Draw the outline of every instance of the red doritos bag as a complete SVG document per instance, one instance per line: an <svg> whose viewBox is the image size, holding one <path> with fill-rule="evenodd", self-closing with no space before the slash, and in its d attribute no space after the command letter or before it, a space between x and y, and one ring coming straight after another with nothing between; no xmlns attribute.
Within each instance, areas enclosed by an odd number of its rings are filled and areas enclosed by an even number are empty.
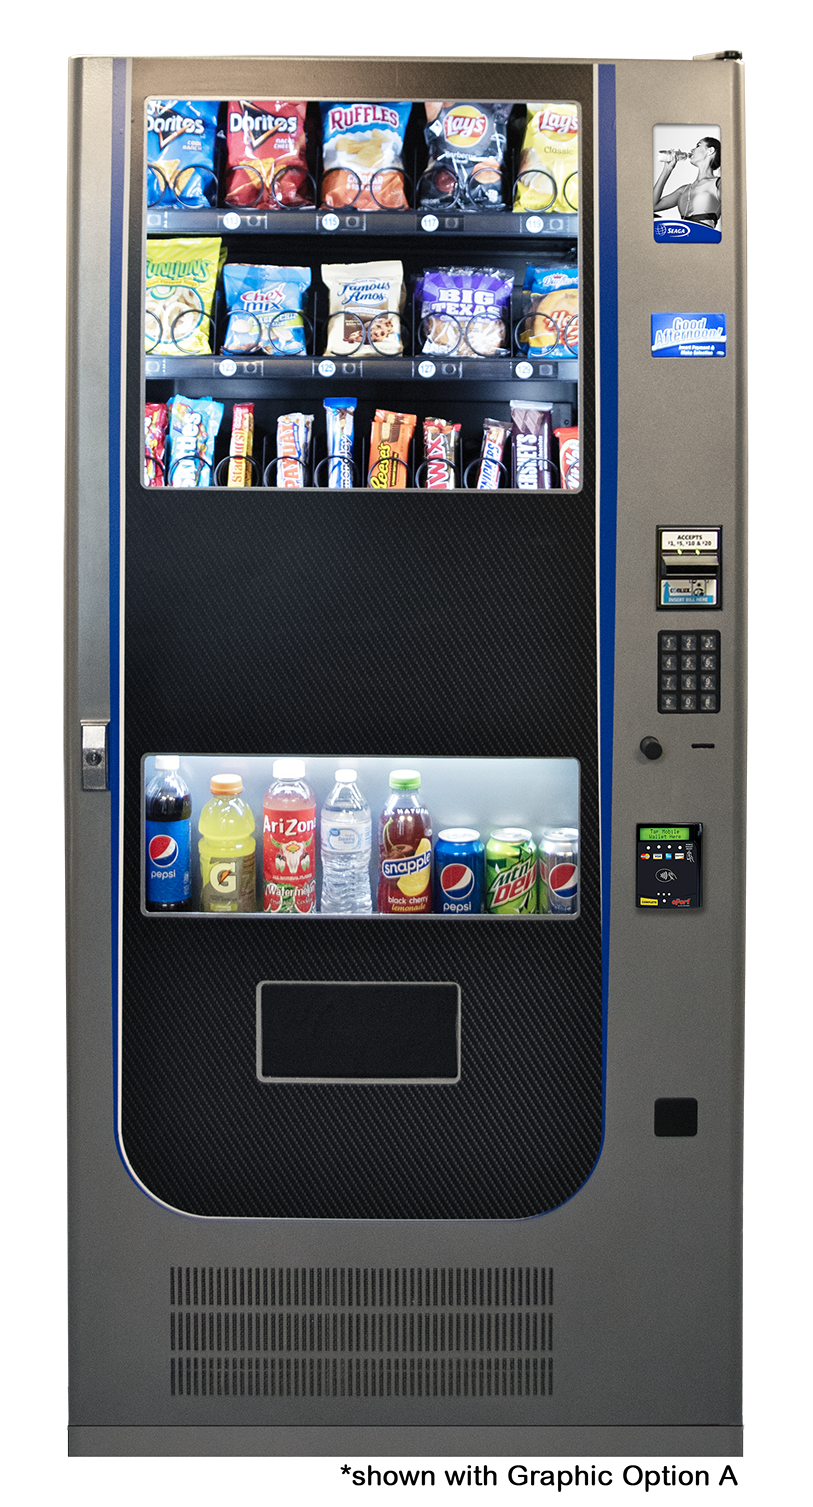
<svg viewBox="0 0 813 1507"><path fill-rule="evenodd" d="M308 172L306 156L305 102L231 100L228 104L227 129L228 166L225 203L246 208L294 208L312 206L315 201L313 182Z"/></svg>

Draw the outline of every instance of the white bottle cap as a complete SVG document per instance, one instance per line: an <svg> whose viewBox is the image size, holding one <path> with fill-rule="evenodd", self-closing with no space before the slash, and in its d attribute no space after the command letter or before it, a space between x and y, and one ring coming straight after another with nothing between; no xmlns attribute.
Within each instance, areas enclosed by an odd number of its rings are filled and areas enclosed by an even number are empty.
<svg viewBox="0 0 813 1507"><path fill-rule="evenodd" d="M300 779L304 777L305 771L305 762L300 759L278 759L273 762L273 774L275 778L290 779Z"/></svg>
<svg viewBox="0 0 813 1507"><path fill-rule="evenodd" d="M178 770L180 762L179 756L175 755L155 756L155 766L156 770Z"/></svg>
<svg viewBox="0 0 813 1507"><path fill-rule="evenodd" d="M352 768L343 768L335 770L335 778L337 782L346 783L355 782L357 778L357 771Z"/></svg>

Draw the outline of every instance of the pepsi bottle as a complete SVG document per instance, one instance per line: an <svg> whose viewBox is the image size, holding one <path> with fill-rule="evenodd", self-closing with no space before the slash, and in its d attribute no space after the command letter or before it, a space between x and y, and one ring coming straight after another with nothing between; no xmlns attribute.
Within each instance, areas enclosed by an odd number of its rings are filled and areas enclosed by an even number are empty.
<svg viewBox="0 0 813 1507"><path fill-rule="evenodd" d="M146 863L145 896L146 910L153 912L189 911L192 907L191 882L191 823L192 803L189 789L178 771L180 762L178 755L165 755L155 757L155 773L146 790L145 801L146 810L145 855Z"/></svg>

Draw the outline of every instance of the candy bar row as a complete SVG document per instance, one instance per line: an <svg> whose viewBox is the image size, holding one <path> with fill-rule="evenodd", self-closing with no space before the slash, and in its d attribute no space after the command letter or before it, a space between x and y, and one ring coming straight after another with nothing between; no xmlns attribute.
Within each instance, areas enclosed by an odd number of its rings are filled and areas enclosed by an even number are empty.
<svg viewBox="0 0 813 1507"><path fill-rule="evenodd" d="M166 402L145 404L144 486L151 487L267 486L298 490L312 485L336 489L404 489L411 485L430 490L494 490L510 485L521 490L580 489L579 427L553 425L553 403L511 400L509 417L487 417L484 422L479 455L463 466L461 423L435 417L422 419L422 458L412 473L411 451L417 415L376 408L368 445L355 446L356 397L325 397L326 453L313 464L313 415L296 412L279 415L276 422L276 449L270 457L262 450L262 468L255 457L254 403L234 403L228 456L214 464L215 446L225 406L211 397L192 399L178 394Z"/></svg>

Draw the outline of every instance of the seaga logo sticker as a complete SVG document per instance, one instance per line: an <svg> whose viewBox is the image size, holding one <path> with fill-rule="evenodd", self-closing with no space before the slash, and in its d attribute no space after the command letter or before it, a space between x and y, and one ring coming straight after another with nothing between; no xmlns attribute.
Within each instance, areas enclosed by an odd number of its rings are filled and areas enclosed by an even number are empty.
<svg viewBox="0 0 813 1507"><path fill-rule="evenodd" d="M654 357L695 358L706 357L725 357L727 340L726 317L724 313L683 313L665 312L651 315L651 353Z"/></svg>
<svg viewBox="0 0 813 1507"><path fill-rule="evenodd" d="M677 241L685 241L697 243L716 244L721 242L721 233L719 229L703 224L678 220L655 220L654 225L654 240L660 244Z"/></svg>

